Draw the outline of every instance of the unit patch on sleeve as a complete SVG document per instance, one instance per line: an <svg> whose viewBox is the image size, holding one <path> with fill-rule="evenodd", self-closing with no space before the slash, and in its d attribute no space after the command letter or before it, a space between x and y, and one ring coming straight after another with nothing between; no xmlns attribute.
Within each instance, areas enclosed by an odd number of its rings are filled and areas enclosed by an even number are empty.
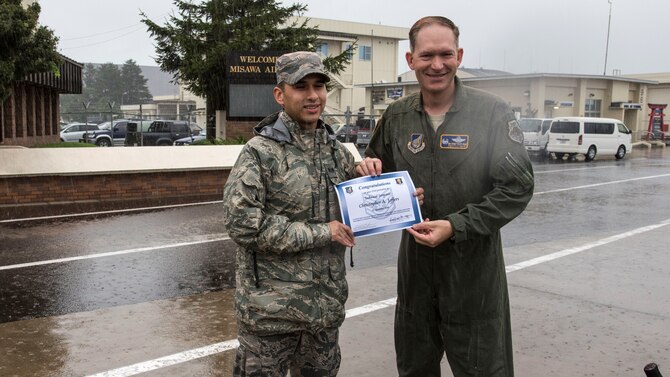
<svg viewBox="0 0 670 377"><path fill-rule="evenodd" d="M469 144L469 135L442 134L441 136L440 147L443 149L451 149L464 150L468 148Z"/></svg>
<svg viewBox="0 0 670 377"><path fill-rule="evenodd" d="M508 135L512 141L517 142L515 143L523 144L524 136L523 138L523 133L521 129L517 120L513 120L509 122L508 123Z"/></svg>
<svg viewBox="0 0 670 377"><path fill-rule="evenodd" d="M411 134L410 139L407 146L410 151L415 154L425 149L425 142L424 135L422 134Z"/></svg>

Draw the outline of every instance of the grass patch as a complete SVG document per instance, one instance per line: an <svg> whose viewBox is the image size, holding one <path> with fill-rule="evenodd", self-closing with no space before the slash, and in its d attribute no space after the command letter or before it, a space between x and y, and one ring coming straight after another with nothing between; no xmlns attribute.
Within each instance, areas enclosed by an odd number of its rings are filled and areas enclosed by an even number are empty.
<svg viewBox="0 0 670 377"><path fill-rule="evenodd" d="M218 138L211 140L207 139L203 140L199 140L192 143L192 145L240 145L245 144L247 140L241 136L234 139L226 139Z"/></svg>

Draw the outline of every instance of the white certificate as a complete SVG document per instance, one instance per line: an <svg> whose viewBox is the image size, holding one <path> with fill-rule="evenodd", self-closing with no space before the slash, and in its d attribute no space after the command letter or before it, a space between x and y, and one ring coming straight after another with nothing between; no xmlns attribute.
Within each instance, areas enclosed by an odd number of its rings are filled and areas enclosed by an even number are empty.
<svg viewBox="0 0 670 377"><path fill-rule="evenodd" d="M335 185L344 224L352 228L355 236L365 236L387 232L395 230L408 228L422 221L418 198L413 195L416 190L412 181L407 171L385 173L379 176L368 176L354 179Z"/></svg>

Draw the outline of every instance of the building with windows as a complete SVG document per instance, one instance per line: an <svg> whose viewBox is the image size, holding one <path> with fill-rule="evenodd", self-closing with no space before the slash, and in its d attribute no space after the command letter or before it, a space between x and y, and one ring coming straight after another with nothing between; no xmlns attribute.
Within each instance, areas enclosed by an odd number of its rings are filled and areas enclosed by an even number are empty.
<svg viewBox="0 0 670 377"><path fill-rule="evenodd" d="M11 89L11 94L0 106L0 145L11 145L30 146L42 143L58 142L60 138L60 113L59 108L60 100L59 95L63 93L82 93L82 65L62 55L59 67L59 75L49 72L30 74L22 80L14 83Z"/></svg>
<svg viewBox="0 0 670 377"><path fill-rule="evenodd" d="M615 118L623 121L634 133L634 140L640 140L646 134L649 121L649 104L659 103L667 105L670 101L670 75L606 76L543 73L514 75L505 72L479 69L459 68L458 76L466 85L484 90L500 96L508 102L518 117L534 117L547 118L577 116ZM397 82L380 84L365 84L367 96L372 98L375 111L382 111L392 102L403 96L419 91L419 86L413 71L399 75Z"/></svg>
<svg viewBox="0 0 670 377"><path fill-rule="evenodd" d="M408 40L409 28L316 18L307 18L307 25L311 27L317 27L319 32L316 52L324 56L335 56L347 50L350 46L355 45L355 49L351 56L351 61L344 71L331 77L331 88L329 92L327 106L325 114L331 117L330 122L337 123L344 122L343 114L348 110L354 113L361 111L367 114L373 114L372 103L366 95L366 89L360 84L396 82L398 74L398 68L399 42ZM304 21L306 18L300 17L299 22Z"/></svg>

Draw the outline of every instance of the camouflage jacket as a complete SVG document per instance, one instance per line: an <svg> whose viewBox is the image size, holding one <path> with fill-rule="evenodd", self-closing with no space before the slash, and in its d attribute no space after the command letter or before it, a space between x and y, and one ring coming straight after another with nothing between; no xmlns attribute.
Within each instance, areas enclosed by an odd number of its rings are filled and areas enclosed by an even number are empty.
<svg viewBox="0 0 670 377"><path fill-rule="evenodd" d="M279 334L293 331L340 326L344 319L344 305L348 295L348 288L345 278L344 246L332 242L328 221L340 220L338 202L333 185L352 178L356 172L353 155L336 140L329 126L320 121L316 131L304 131L283 112L265 118L254 130L256 135L243 148L224 188L224 211L225 225L230 236L238 245L236 257L236 294L235 305L239 328L246 332L259 335Z"/></svg>

